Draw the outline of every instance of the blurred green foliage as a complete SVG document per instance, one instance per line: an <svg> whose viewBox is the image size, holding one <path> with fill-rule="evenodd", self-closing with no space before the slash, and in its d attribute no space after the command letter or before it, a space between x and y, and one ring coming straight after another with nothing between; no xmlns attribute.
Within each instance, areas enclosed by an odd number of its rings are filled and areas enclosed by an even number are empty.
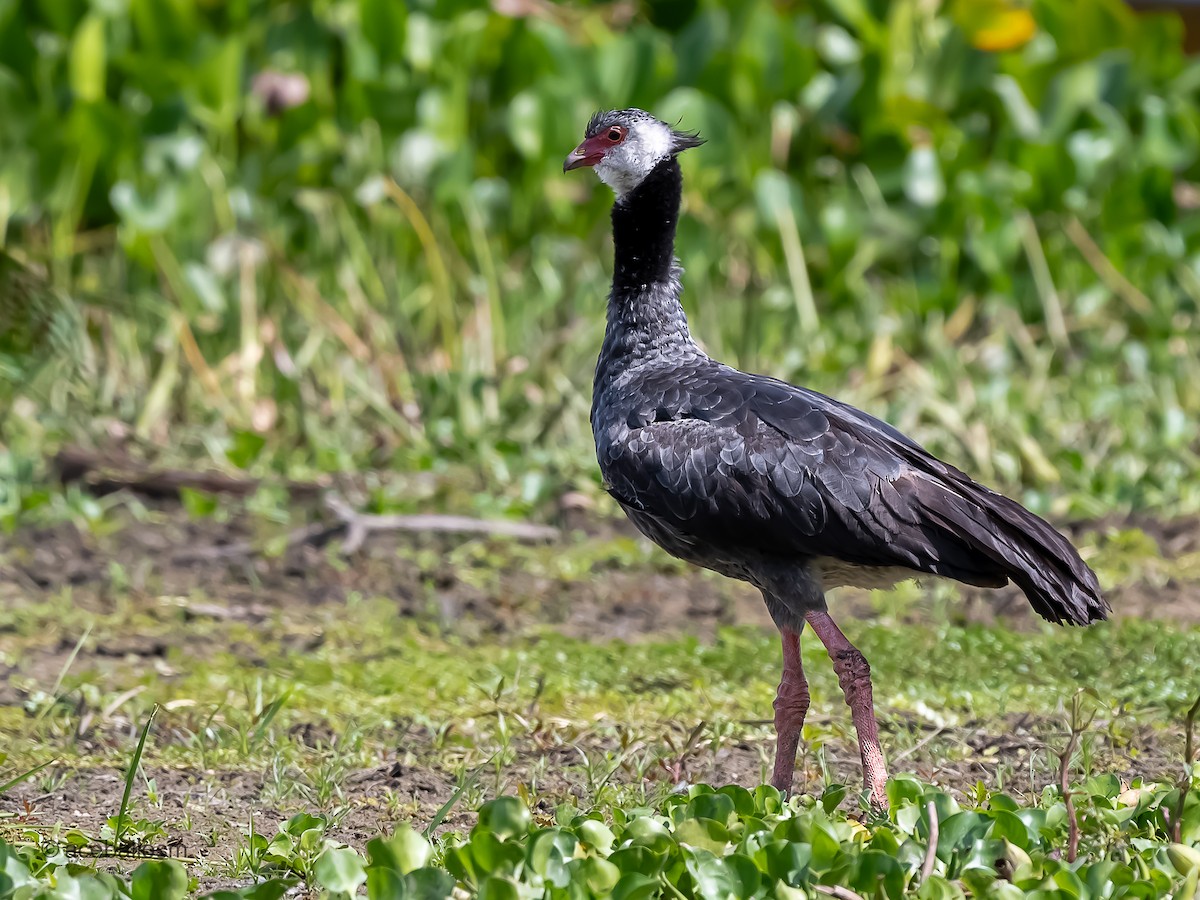
<svg viewBox="0 0 1200 900"><path fill-rule="evenodd" d="M525 513L571 485L594 492L586 413L591 364L600 338L608 261L606 190L559 167L594 107L638 105L703 132L709 144L685 157L686 213L678 236L694 330L714 354L840 395L892 420L973 473L1060 514L1099 514L1114 508L1200 509L1196 423L1200 413L1200 190L1189 182L1200 170L1200 67L1182 58L1178 22L1166 16L1136 18L1117 0L1034 0L1027 13L1005 0L595 3L325 0L308 4L249 0L0 0L0 242L23 268L0 285L0 331L8 331L8 452L35 455L59 442L116 434L227 462L249 433L268 438L237 464L297 472L369 467L477 471L485 507ZM19 365L21 316L4 316L33 272L72 314L47 313L38 322L78 322L87 342L59 341L72 367Z"/></svg>

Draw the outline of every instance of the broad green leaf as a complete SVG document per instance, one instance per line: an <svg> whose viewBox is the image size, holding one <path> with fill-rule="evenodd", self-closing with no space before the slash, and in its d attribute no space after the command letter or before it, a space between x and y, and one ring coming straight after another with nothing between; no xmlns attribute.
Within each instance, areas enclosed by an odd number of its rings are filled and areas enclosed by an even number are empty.
<svg viewBox="0 0 1200 900"><path fill-rule="evenodd" d="M189 883L187 873L181 864L173 860L153 860L142 863L134 870L131 881L131 900L179 900L186 897Z"/></svg>
<svg viewBox="0 0 1200 900"><path fill-rule="evenodd" d="M430 842L406 823L399 826L390 838L376 838L367 844L369 867L380 866L393 869L402 875L423 867L428 863L434 851Z"/></svg>
<svg viewBox="0 0 1200 900"><path fill-rule="evenodd" d="M494 876L488 876L482 880L479 887L478 900L520 900L521 895L517 884L511 880Z"/></svg>
<svg viewBox="0 0 1200 900"><path fill-rule="evenodd" d="M630 873L622 876L613 888L610 896L615 900L648 900L659 895L661 887L659 880L650 876L634 873Z"/></svg>
<svg viewBox="0 0 1200 900"><path fill-rule="evenodd" d="M313 873L316 880L325 890L347 893L353 895L367 880L366 871L361 858L353 849L346 848L327 847L315 861Z"/></svg>
<svg viewBox="0 0 1200 900"><path fill-rule="evenodd" d="M561 829L551 828L533 834L529 840L527 854L527 865L530 871L537 873L548 883L556 887L563 888L568 886L570 878L566 862L573 857L577 843L575 836Z"/></svg>
<svg viewBox="0 0 1200 900"><path fill-rule="evenodd" d="M604 823L594 819L586 819L577 825L575 829L583 843L593 848L602 855L607 855L615 841L615 837L611 829Z"/></svg>
<svg viewBox="0 0 1200 900"><path fill-rule="evenodd" d="M522 801L514 797L500 797L485 804L480 808L477 828L490 833L502 841L524 835L530 827L532 820L529 810Z"/></svg>
<svg viewBox="0 0 1200 900"><path fill-rule="evenodd" d="M455 886L455 879L443 870L430 867L423 867L412 871L404 876L405 896L407 900L440 900L453 894Z"/></svg>

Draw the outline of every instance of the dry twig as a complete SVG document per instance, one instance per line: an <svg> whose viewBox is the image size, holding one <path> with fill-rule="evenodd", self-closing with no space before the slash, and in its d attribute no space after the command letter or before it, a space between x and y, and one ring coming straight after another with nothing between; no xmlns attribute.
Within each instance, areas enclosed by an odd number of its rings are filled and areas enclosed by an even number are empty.
<svg viewBox="0 0 1200 900"><path fill-rule="evenodd" d="M862 896L842 886L817 884L812 886L815 891L819 893L825 894L845 900L862 900Z"/></svg>
<svg viewBox="0 0 1200 900"><path fill-rule="evenodd" d="M928 833L928 843L925 857L922 865L920 883L923 883L931 877L934 868L939 837L939 822L936 807L933 801L929 801L927 805L927 814L929 822Z"/></svg>
<svg viewBox="0 0 1200 900"><path fill-rule="evenodd" d="M1152 310L1152 304L1148 297L1125 277L1108 258L1077 218L1072 217L1067 222L1064 229L1066 234L1092 269L1112 292L1122 298L1130 308L1139 313L1146 314Z"/></svg>

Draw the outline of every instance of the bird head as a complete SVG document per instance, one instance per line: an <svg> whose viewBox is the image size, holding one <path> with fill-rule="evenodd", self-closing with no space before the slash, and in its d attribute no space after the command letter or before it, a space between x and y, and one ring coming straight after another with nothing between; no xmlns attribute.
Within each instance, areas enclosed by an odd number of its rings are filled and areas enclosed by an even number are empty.
<svg viewBox="0 0 1200 900"><path fill-rule="evenodd" d="M665 158L701 144L703 140L695 133L675 130L670 125L639 109L596 112L588 123L584 140L568 155L563 166L564 172L586 166L594 168L599 178L621 196L633 189Z"/></svg>

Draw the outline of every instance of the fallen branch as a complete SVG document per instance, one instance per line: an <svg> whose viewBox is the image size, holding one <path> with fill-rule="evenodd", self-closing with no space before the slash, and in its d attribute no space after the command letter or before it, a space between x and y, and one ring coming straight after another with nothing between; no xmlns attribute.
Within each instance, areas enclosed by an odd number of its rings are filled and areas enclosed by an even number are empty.
<svg viewBox="0 0 1200 900"><path fill-rule="evenodd" d="M91 494L104 495L124 490L155 499L179 499L183 489L245 497L254 494L264 483L262 479L237 477L214 471L202 472L173 469L154 469L130 458L101 454L75 447L65 447L56 454L51 464L63 484L82 483ZM315 496L326 489L325 485L313 482L286 481L281 484L294 496Z"/></svg>
<svg viewBox="0 0 1200 900"><path fill-rule="evenodd" d="M342 556L350 556L359 551L370 534L380 532L441 533L506 537L526 541L544 541L557 539L561 532L554 527L510 520L490 520L443 514L382 515L360 513L335 494L329 494L324 499L325 508L338 520L331 523L315 523L289 532L283 543L284 550L303 545L322 546L335 537L344 535L341 550ZM183 549L174 555L173 560L178 563L240 558L258 555L263 551L261 542L240 541L216 546Z"/></svg>
<svg viewBox="0 0 1200 900"><path fill-rule="evenodd" d="M509 520L487 520L461 516L434 514L392 515L378 515L358 513L335 494L325 496L325 506L345 525L346 535L342 545L342 555L351 555L358 551L370 532L397 531L424 533L449 533L507 537L521 540L536 541L551 540L560 536L559 530L553 527Z"/></svg>

